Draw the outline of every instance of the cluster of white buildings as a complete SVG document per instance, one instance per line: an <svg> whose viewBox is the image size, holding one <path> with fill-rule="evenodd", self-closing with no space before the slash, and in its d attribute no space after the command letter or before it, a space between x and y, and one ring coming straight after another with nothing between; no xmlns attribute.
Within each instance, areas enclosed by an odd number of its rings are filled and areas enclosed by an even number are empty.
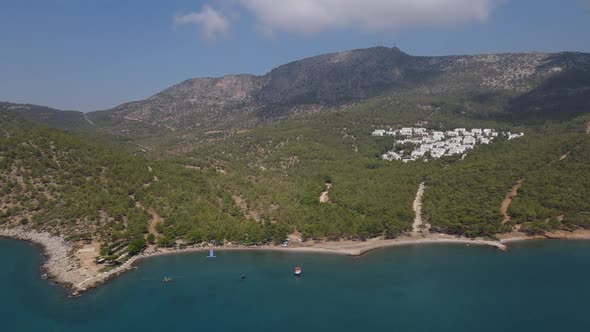
<svg viewBox="0 0 590 332"><path fill-rule="evenodd" d="M408 127L397 130L390 129L388 130L379 129L373 131L372 136L390 136L395 137L392 150L382 155L382 159L390 161L396 160L400 160L404 162L414 161L420 158L432 158L437 159L442 157L463 154L481 144L489 144L496 138L501 135L506 137L510 140L524 136L525 133L497 132L493 129L487 129L476 128L469 130L462 128L458 128L447 131L434 131L421 128ZM415 148L409 152L399 149L400 145L406 145L409 144Z"/></svg>

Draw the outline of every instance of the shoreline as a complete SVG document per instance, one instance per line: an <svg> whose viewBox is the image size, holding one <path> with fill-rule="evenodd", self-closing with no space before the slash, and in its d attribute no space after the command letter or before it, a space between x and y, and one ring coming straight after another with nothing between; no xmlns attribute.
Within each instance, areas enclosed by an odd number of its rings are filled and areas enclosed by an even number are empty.
<svg viewBox="0 0 590 332"><path fill-rule="evenodd" d="M58 285L66 287L70 296L77 296L90 289L100 286L115 277L133 268L138 261L153 257L172 255L187 253L206 252L210 247L196 246L189 247L182 249L161 249L147 248L152 250L132 257L122 264L109 271L91 274L83 272L76 257L74 246L59 236L54 236L47 232L40 232L18 228L0 228L0 237L26 241L40 246L45 259L41 267L42 274ZM404 236L394 239L383 239L379 238L362 241L345 240L337 241L297 243L289 247L285 247L273 245L259 246L223 246L213 247L218 251L269 251L299 253L331 254L353 256L360 256L368 252L384 248L413 245L460 244L492 247L504 251L508 249L507 244L524 241L550 239L567 239L590 240L590 230L578 230L573 232L558 231L544 235L530 236L520 233L501 234L500 239L496 241L481 239L474 239L445 235L434 235L424 236L413 234Z"/></svg>
<svg viewBox="0 0 590 332"><path fill-rule="evenodd" d="M24 230L20 228L0 228L0 237L4 237L10 239L26 241L40 247L44 257L44 261L40 268L43 277L51 280L56 283L64 286L69 289L70 293L72 292L72 285L80 278L77 264L72 259L71 255L73 248L71 244L67 243L63 237L51 235L49 232L40 232L32 230Z"/></svg>

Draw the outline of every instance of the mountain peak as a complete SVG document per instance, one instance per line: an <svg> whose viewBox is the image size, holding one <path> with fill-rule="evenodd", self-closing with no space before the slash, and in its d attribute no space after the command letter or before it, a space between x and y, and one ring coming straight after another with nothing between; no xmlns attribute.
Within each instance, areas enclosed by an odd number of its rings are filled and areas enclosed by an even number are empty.
<svg viewBox="0 0 590 332"><path fill-rule="evenodd" d="M577 53L546 54L542 53L522 53L443 56L412 56L395 47L377 47L324 54L295 61L279 66L262 76L244 74L223 76L218 78L193 78L171 87L143 101L125 104L105 112L111 117L121 117L126 120L173 128L214 128L245 119L254 123L270 116L289 116L294 109L298 112L317 111L325 107L333 108L393 91L427 91L431 93L447 93L477 89L493 92L525 93L531 91L547 80L558 75L578 69L590 68L590 55Z"/></svg>

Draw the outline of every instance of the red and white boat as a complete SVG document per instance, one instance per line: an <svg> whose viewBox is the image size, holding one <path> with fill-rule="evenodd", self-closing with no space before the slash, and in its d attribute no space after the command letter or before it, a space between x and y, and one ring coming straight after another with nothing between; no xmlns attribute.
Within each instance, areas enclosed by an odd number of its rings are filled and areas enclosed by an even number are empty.
<svg viewBox="0 0 590 332"><path fill-rule="evenodd" d="M302 272L301 268L299 267L295 267L295 268L294 272L295 276L300 276Z"/></svg>

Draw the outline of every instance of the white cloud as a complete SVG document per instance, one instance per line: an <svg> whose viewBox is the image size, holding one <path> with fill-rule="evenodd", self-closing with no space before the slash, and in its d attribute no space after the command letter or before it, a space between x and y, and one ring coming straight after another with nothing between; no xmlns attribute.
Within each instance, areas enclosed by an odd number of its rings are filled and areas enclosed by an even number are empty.
<svg viewBox="0 0 590 332"><path fill-rule="evenodd" d="M436 26L486 20L495 6L506 0L237 0L244 6L253 13L261 30L270 33L280 31L304 34L347 28L358 28L368 31L391 31L399 28L411 26Z"/></svg>
<svg viewBox="0 0 590 332"><path fill-rule="evenodd" d="M200 12L193 12L182 15L177 15L174 19L174 24L177 26L191 24L199 26L202 36L207 39L213 39L225 36L229 33L230 25L228 18L222 13L205 4Z"/></svg>

